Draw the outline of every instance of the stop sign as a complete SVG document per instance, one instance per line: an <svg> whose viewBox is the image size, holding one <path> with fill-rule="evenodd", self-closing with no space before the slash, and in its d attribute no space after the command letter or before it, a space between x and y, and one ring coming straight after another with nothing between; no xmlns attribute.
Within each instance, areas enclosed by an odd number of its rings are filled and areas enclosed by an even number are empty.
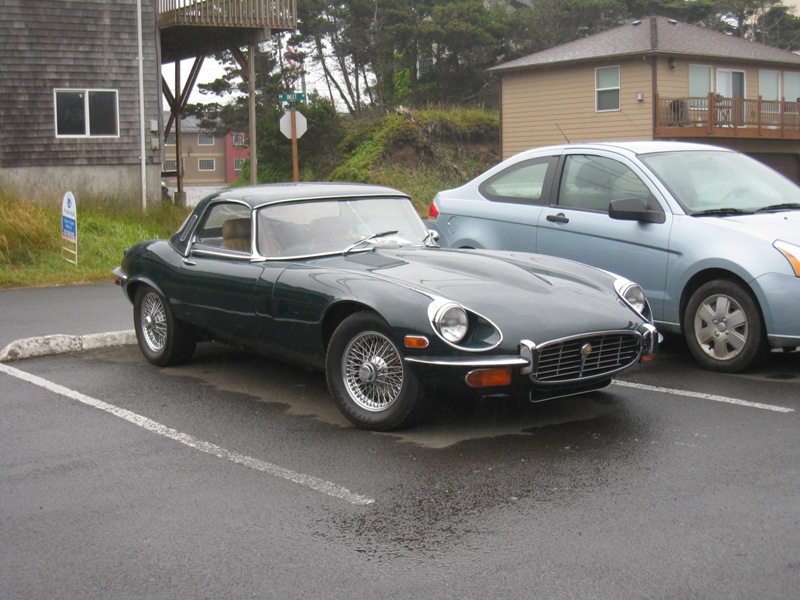
<svg viewBox="0 0 800 600"><path fill-rule="evenodd" d="M300 111L294 111L295 115L295 121L296 137L299 138L307 131L307 119ZM292 138L291 123L291 110L282 116L280 120L280 130L283 135L290 139Z"/></svg>

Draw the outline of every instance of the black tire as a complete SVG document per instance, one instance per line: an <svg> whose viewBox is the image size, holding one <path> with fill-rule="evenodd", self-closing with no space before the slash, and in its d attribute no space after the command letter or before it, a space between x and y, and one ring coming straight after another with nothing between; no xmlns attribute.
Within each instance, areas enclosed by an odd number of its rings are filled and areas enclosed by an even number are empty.
<svg viewBox="0 0 800 600"><path fill-rule="evenodd" d="M329 344L326 357L326 374L329 390L343 415L358 427L369 430L384 431L409 426L424 415L425 399L417 378L405 362L388 326L374 313L360 312L352 315L341 322L334 332Z"/></svg>
<svg viewBox="0 0 800 600"><path fill-rule="evenodd" d="M766 356L767 341L762 317L757 303L751 294L739 284L728 280L714 280L703 285L694 292L688 302L683 321L685 339L692 354L703 367L717 372L734 373L742 371L756 364Z"/></svg>
<svg viewBox="0 0 800 600"><path fill-rule="evenodd" d="M174 365L186 362L193 356L197 341L195 335L182 323L176 319L164 298L157 292L149 286L141 286L136 292L134 300L134 322L136 335L139 347L145 357L150 363L160 366Z"/></svg>

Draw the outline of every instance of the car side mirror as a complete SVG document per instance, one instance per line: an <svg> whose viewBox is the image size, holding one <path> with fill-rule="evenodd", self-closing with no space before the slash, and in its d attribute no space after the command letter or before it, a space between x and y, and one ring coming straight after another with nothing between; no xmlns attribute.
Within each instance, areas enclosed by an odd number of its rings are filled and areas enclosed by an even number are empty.
<svg viewBox="0 0 800 600"><path fill-rule="evenodd" d="M618 220L624 220L654 223L664 223L666 219L664 212L649 209L640 198L624 198L611 201L609 204L609 214L610 218Z"/></svg>

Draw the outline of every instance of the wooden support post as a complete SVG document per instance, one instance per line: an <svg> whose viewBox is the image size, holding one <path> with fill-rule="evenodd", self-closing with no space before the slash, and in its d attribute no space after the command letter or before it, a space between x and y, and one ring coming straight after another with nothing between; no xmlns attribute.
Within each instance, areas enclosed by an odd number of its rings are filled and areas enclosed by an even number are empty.
<svg viewBox="0 0 800 600"><path fill-rule="evenodd" d="M249 146L251 181L254 185L258 183L258 173L256 135L256 73L255 69L257 44L254 41L249 48Z"/></svg>

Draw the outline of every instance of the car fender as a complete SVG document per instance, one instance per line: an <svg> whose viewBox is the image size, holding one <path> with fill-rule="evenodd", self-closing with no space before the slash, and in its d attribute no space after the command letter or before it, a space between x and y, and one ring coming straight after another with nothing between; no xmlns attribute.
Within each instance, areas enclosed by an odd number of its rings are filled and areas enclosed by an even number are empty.
<svg viewBox="0 0 800 600"><path fill-rule="evenodd" d="M183 318L182 306L162 283L176 279L165 275L170 272L176 272L180 270L180 263L183 259L167 242L159 240L140 243L128 250L124 258L122 266L128 278L125 288L126 295L133 303L136 291L141 285L148 285L168 301L170 307L178 318Z"/></svg>
<svg viewBox="0 0 800 600"><path fill-rule="evenodd" d="M319 268L310 266L287 268L281 275L275 287L274 296L276 339L283 339L284 349L301 356L305 354L322 360L326 343L338 323L351 314L360 310L370 310L379 315L397 334L397 342L401 343L404 336L409 333L423 334L433 337L433 332L427 320L427 308L432 300L432 296L414 288L367 273Z"/></svg>
<svg viewBox="0 0 800 600"><path fill-rule="evenodd" d="M764 309L768 302L765 292L759 282L759 278L770 273L789 275L790 269L787 260L768 242L702 217L680 217L688 221L680 227L673 227L672 249L666 286L667 294L664 317L665 321L680 324L681 314L690 294L700 283L729 274L741 280L754 293L766 319L768 311ZM706 246L699 245L697 240L706 240L712 242Z"/></svg>

